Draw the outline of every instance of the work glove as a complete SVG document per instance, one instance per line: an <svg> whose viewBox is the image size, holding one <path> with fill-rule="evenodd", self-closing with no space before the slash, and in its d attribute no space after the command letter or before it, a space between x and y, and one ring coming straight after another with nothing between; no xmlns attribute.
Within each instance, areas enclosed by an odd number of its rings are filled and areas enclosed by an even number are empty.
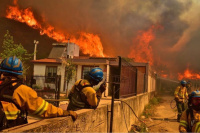
<svg viewBox="0 0 200 133"><path fill-rule="evenodd" d="M77 118L77 113L73 111L69 110L70 111L64 110L63 111L63 116L71 116L74 122Z"/></svg>
<svg viewBox="0 0 200 133"><path fill-rule="evenodd" d="M106 84L104 83L102 84L101 84L99 89L102 94L106 89Z"/></svg>
<svg viewBox="0 0 200 133"><path fill-rule="evenodd" d="M178 102L179 102L183 103L184 101L184 99L180 99L179 97Z"/></svg>

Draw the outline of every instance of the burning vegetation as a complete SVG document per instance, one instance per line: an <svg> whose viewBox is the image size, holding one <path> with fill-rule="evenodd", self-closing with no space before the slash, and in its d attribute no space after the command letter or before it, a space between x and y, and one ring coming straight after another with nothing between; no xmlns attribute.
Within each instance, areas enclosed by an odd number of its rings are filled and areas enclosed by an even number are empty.
<svg viewBox="0 0 200 133"><path fill-rule="evenodd" d="M14 0L13 5L9 5L7 8L5 17L16 21L24 23L33 28L40 31L40 35L46 35L50 38L54 39L58 42L68 42L68 38L72 42L78 44L83 54L88 54L91 56L102 57L114 55L124 52L129 58L133 58L137 62L143 62L148 63L152 66L160 69L156 69L157 73L161 76L165 78L184 79L200 79L200 73L194 73L194 71L187 69L182 74L179 70L183 70L183 68L177 69L170 73L174 67L185 67L183 64L175 65L179 57L177 55L184 52L177 53L175 52L178 48L180 52L183 47L189 42L191 37L185 41L185 38L188 38L189 33L193 33L198 25L196 22L195 25L188 22L189 28L184 28L188 25L183 23L179 19L179 17L185 10L183 3L177 2L176 0L172 1L161 2L149 2L149 4L145 4L141 1L124 1L116 2L115 5L111 2L106 4L106 7L102 6L103 10L99 7L102 13L106 14L106 19L102 18L96 20L100 23L106 21L103 25L103 28L106 28L111 27L111 33L108 29L106 32L100 32L102 38L104 35L104 40L100 38L100 36L96 34L89 30L86 32L88 30L82 30L75 33L64 31L66 30L59 30L52 25L48 24L45 20L44 16L41 16L43 21L39 21L35 15L31 7L25 8L20 8L17 0ZM128 19L123 18L116 21L117 23L113 22L113 18L108 14L112 12L111 11L104 13L105 9L110 3L113 7L112 13L116 14L112 16L114 16L120 12L121 16L125 15ZM87 2L82 3L77 1L77 3L73 1L76 5L80 4L82 9L86 9L81 5L83 4L87 5ZM126 5L131 5L136 8L129 8L134 10L129 10L125 11ZM158 37L156 33L163 30L162 35ZM113 50L109 50L108 49L109 53L104 51L107 50L105 46L108 48L113 48ZM172 74L176 71L180 72L176 76ZM93 31L97 28L102 29L102 28L95 25ZM152 14L146 11L146 8L151 10ZM103 47L102 40L107 43ZM186 2L185 5L193 7ZM132 25L129 27L123 27L123 26ZM138 11L140 5L142 9ZM136 25L132 23L138 21ZM113 26L114 24L118 26L117 28ZM131 34L134 29L135 34ZM170 45L168 44L174 44L174 42L176 46ZM170 67L165 70L165 66ZM193 12L192 8L188 11ZM108 47L108 45L113 45L112 47ZM199 5L194 2L193 3L195 5ZM93 13L89 15L93 17ZM173 20L173 23L169 23L169 22ZM141 25L145 25L142 29ZM84 20L86 22L82 25L89 22ZM118 27L120 32L118 34ZM88 17L90 22L91 18ZM194 6L197 8L198 10L198 6ZM150 17L147 20L146 17ZM128 32L127 34L122 32ZM118 50L120 52L114 52ZM116 11L114 6L116 6ZM158 46L160 44L163 46ZM182 36L182 32L184 33ZM130 41L132 38L132 42ZM139 13L136 15L134 14Z"/></svg>
<svg viewBox="0 0 200 133"><path fill-rule="evenodd" d="M98 35L95 35L90 33L82 32L78 33L79 35L78 39L74 36L70 36L67 34L65 34L60 31L56 31L54 27L50 25L46 24L43 27L35 18L33 12L31 9L32 8L20 9L15 0L14 2L14 6L9 6L7 10L6 18L15 20L20 22L25 23L29 26L35 29L40 30L40 34L43 35L45 35L44 34L53 39L59 42L68 42L68 38L70 38L71 41L79 45L80 47L80 48L84 54L88 54L91 56L97 56L104 57L103 48L101 41Z"/></svg>

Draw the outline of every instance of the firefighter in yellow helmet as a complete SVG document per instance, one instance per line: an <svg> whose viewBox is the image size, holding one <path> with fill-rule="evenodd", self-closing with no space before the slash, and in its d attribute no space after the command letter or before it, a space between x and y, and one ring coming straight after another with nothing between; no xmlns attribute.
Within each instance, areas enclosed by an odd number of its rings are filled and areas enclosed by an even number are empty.
<svg viewBox="0 0 200 133"><path fill-rule="evenodd" d="M19 79L19 75L22 75L23 68L22 67L22 63L19 58L14 57L10 57L5 59L4 59L0 65L0 72L2 84L1 82L0 87L0 130L1 130L19 125L28 123L27 122L27 115L28 113L42 117L51 117L68 116L72 116L73 121L77 118L77 114L75 112L71 111L67 111L60 108L56 107L42 99L41 97L38 97L36 92L31 88L23 84L20 78Z"/></svg>
<svg viewBox="0 0 200 133"><path fill-rule="evenodd" d="M188 102L188 109L184 111L180 119L179 131L182 132L200 132L200 91L198 90L196 91L194 91L190 94Z"/></svg>
<svg viewBox="0 0 200 133"><path fill-rule="evenodd" d="M178 86L175 91L174 94L176 102L177 109L178 111L177 120L179 123L180 119L182 113L185 109L185 102L188 98L188 95L186 87L187 82L184 80L181 81L181 86Z"/></svg>
<svg viewBox="0 0 200 133"><path fill-rule="evenodd" d="M69 96L68 96L70 101L68 106L67 110L72 110L87 109L93 109L97 108L98 104L99 104L102 93L104 92L106 88L105 87L105 83L101 84L100 88L96 91L94 91L96 90L92 87L98 84L103 80L103 72L101 68L93 68L86 77L85 79L81 79L77 81L70 91Z"/></svg>

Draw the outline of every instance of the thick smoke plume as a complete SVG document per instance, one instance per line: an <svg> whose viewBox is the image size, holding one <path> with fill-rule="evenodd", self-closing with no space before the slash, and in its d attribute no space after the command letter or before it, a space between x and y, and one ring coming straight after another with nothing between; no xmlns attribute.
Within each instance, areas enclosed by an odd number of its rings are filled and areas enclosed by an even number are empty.
<svg viewBox="0 0 200 133"><path fill-rule="evenodd" d="M164 28L153 31L154 39L149 42L150 51L152 52L153 60L155 68L160 71L164 70L167 73L181 73L187 68L191 69L197 72L200 71L200 64L198 58L200 55L199 49L200 35L199 30L200 32L200 1L198 0L144 0L67 0L19 0L18 5L22 8L31 7L37 19L42 22L44 21L55 27L57 29L69 34L75 34L82 31L95 34L99 36L103 45L104 53L111 56L121 55L126 57L132 52L131 48L137 48L137 44L135 40L141 31L148 31L152 25L160 25ZM13 1L0 0L1 17L4 14L5 8L8 4L13 4ZM140 48L133 51L140 51Z"/></svg>

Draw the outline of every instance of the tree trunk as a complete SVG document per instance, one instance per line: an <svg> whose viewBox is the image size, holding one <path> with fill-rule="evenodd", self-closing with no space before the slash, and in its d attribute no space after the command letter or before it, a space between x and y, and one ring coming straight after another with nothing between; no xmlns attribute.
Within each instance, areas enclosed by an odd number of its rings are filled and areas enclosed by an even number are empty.
<svg viewBox="0 0 200 133"><path fill-rule="evenodd" d="M69 82L67 82L66 90L66 94L67 98L69 94L68 90L68 86Z"/></svg>

